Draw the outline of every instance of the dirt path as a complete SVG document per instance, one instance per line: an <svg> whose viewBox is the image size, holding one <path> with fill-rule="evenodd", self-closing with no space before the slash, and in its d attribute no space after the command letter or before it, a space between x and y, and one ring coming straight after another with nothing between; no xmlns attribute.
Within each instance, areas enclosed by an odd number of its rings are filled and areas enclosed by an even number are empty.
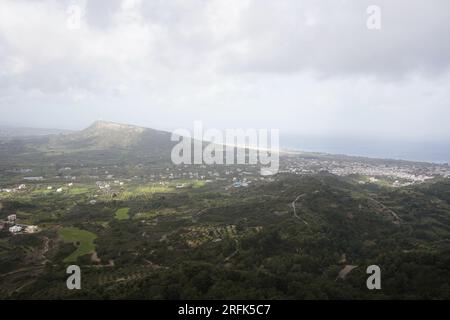
<svg viewBox="0 0 450 320"><path fill-rule="evenodd" d="M292 207L294 211L294 217L302 221L305 225L309 225L308 222L307 222L303 219L297 214L296 206L296 202L301 198L305 196L307 194L299 194L291 204Z"/></svg>
<svg viewBox="0 0 450 320"><path fill-rule="evenodd" d="M33 271L37 271L42 269L45 267L41 266L34 266L30 267L26 267L9 272L8 273L0 274L0 278L8 276L11 276L15 274L24 272L29 273Z"/></svg>
<svg viewBox="0 0 450 320"><path fill-rule="evenodd" d="M97 252L95 250L91 255L91 261L95 263L101 263L101 259L98 256Z"/></svg>
<svg viewBox="0 0 450 320"><path fill-rule="evenodd" d="M353 265L345 265L343 269L341 269L337 277L337 279L340 279L345 280L346 276L353 270L359 266Z"/></svg>
<svg viewBox="0 0 450 320"><path fill-rule="evenodd" d="M397 222L403 221L402 220L398 215L397 213L396 213L391 209L387 207L382 203L370 197L367 198L374 203L375 203L375 205L379 207L383 210L392 215Z"/></svg>
<svg viewBox="0 0 450 320"><path fill-rule="evenodd" d="M198 221L198 217L202 214L207 210L210 208L205 208L192 215L192 222L196 223Z"/></svg>
<svg viewBox="0 0 450 320"><path fill-rule="evenodd" d="M50 239L47 237L42 238L44 239L44 247L42 252L42 256L44 256L49 250L49 243Z"/></svg>
<svg viewBox="0 0 450 320"><path fill-rule="evenodd" d="M224 259L224 262L226 262L230 260L232 258L237 254L239 253L239 242L236 238L235 241L236 247L234 252L233 252L228 256Z"/></svg>
<svg viewBox="0 0 450 320"><path fill-rule="evenodd" d="M43 237L43 248L40 253L40 257L42 260L42 264L44 264L48 261L45 255L49 250L49 246L50 240L48 237Z"/></svg>
<svg viewBox="0 0 450 320"><path fill-rule="evenodd" d="M113 267L115 266L114 261L115 260L109 260L108 264L98 264L85 266L85 267L92 268L104 268Z"/></svg>

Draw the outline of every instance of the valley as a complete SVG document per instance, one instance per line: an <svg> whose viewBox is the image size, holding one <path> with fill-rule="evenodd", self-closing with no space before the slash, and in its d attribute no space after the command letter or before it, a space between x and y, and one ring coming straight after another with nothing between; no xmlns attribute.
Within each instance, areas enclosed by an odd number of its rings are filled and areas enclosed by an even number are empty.
<svg viewBox="0 0 450 320"><path fill-rule="evenodd" d="M295 152L286 152L280 155L280 172L272 176L261 176L258 165L172 165L169 154L173 144L168 133L137 127L100 122L80 132L1 140L0 148L0 297L4 299L444 299L450 298L450 168L444 165ZM67 290L65 270L69 264L79 265L82 271L83 290ZM373 264L381 266L383 281L382 291L366 289L366 267ZM358 266L343 276L341 272L349 266ZM10 231L11 226L24 226L19 232ZM26 232L28 226L35 226L34 232Z"/></svg>

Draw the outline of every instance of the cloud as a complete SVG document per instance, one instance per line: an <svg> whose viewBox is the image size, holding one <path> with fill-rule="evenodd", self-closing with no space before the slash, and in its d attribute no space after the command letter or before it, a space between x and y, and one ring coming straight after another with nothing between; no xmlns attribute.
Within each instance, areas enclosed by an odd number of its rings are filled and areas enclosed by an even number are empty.
<svg viewBox="0 0 450 320"><path fill-rule="evenodd" d="M450 22L447 18L450 2L443 0L428 2L418 0L378 1L310 0L180 0L166 1L110 0L104 1L58 0L1 0L0 5L0 117L32 125L81 127L98 117L170 129L179 126L189 126L193 120L200 119L215 127L275 127L294 132L360 134L376 136L401 135L405 137L430 136L450 136L450 130L443 119L448 119L450 52ZM367 30L367 7L373 3L381 8L381 30ZM68 7L75 5L82 9L80 28L68 28Z"/></svg>
<svg viewBox="0 0 450 320"><path fill-rule="evenodd" d="M305 71L311 71L323 76L367 75L398 78L412 73L439 74L447 70L450 62L450 43L442 40L450 36L450 24L445 13L450 11L450 3L446 1L429 2L417 1L386 1L382 0L375 2L381 10L381 29L376 31L367 29L366 24L368 17L366 10L372 1L263 1L252 1L242 18L237 39L245 49L229 52L230 64L238 71L284 73L293 73Z"/></svg>
<svg viewBox="0 0 450 320"><path fill-rule="evenodd" d="M57 72L46 74L67 86L68 79L73 79L75 86L80 85L80 79L72 73L75 68L92 78L108 78L107 86L113 78L121 78L128 73L174 71L199 71L222 73L289 73L312 72L320 76L345 76L349 75L397 78L416 73L427 75L440 74L448 70L450 59L450 43L442 40L450 37L450 23L447 18L450 7L449 1L439 0L431 4L419 0L377 1L382 11L382 28L378 31L368 30L366 26L368 1L338 1L252 0L238 1L214 0L206 2L198 0L176 1L171 2L126 0L120 1L42 1L4 0L0 6L0 37L4 67L3 77L13 76L16 81L19 73L27 76L37 69L58 67ZM81 30L67 29L67 6L78 3L83 9L83 21ZM85 78L81 76L81 83L92 85ZM60 68L59 64L64 64L66 68Z"/></svg>

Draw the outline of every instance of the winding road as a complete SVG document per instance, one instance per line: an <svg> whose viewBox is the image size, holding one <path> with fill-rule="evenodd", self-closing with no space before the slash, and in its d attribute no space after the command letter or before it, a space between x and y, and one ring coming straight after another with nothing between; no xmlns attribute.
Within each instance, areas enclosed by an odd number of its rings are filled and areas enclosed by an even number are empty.
<svg viewBox="0 0 450 320"><path fill-rule="evenodd" d="M292 207L294 211L294 217L302 221L305 225L309 225L308 222L303 219L297 214L296 207L295 203L301 198L305 196L306 195L305 193L303 194L298 195L295 199L291 204Z"/></svg>

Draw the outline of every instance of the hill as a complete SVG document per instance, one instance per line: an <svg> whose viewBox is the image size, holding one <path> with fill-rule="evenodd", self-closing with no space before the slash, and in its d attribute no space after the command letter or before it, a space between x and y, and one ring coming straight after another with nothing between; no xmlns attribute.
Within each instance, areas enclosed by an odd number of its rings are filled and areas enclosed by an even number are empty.
<svg viewBox="0 0 450 320"><path fill-rule="evenodd" d="M6 156L1 159L4 164L11 164L17 162L50 162L69 163L75 159L79 162L94 164L99 163L120 162L125 160L134 163L144 161L166 161L170 159L170 152L174 143L170 139L171 133L137 126L103 121L97 121L85 129L80 131L42 136L22 137L0 141L0 151Z"/></svg>
<svg viewBox="0 0 450 320"><path fill-rule="evenodd" d="M49 138L48 145L49 148L59 150L96 150L119 149L143 149L148 150L149 148L160 147L169 147L170 141L170 133L137 126L101 121L97 121L87 128L80 131L67 134L52 136Z"/></svg>
<svg viewBox="0 0 450 320"><path fill-rule="evenodd" d="M256 182L244 190L225 188L230 182L213 182L198 188L177 188L170 184L165 188L144 188L140 181L128 182L123 186L114 186L110 193L101 193L88 183L84 184L85 193L66 191L62 194L38 192L41 185L2 199L5 213L16 209L20 220L28 219L44 229L38 234L10 236L1 232L0 260L1 298L33 299L119 299L413 299L449 299L448 242L450 238L447 181L390 192L383 190L370 191L346 179L328 174L297 176L282 174L273 182ZM66 290L64 277L67 259L77 259L73 262L83 269L83 290ZM382 291L368 290L366 286L366 267L375 264L382 268ZM117 219L117 211L126 211L127 219ZM93 194L99 194L96 204L88 204ZM74 234L73 238L64 237L68 230ZM84 243L86 237L96 240L92 243ZM425 203L431 199L440 205Z"/></svg>

